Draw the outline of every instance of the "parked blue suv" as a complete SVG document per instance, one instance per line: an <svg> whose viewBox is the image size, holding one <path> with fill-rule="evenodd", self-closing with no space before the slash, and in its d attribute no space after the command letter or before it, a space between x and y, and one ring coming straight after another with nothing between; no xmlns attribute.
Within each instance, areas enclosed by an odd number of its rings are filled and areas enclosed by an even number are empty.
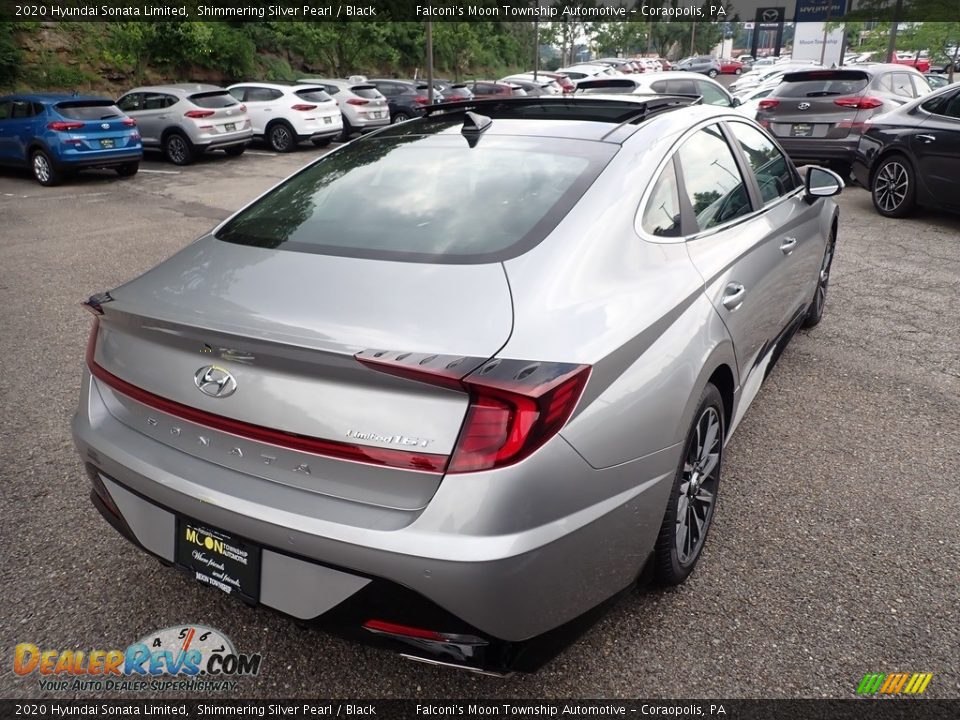
<svg viewBox="0 0 960 720"><path fill-rule="evenodd" d="M135 122L116 107L114 101L97 97L59 94L23 94L0 96L0 165L29 166L38 182L46 186L58 184L68 173L85 168L113 168L120 176L132 176L137 172L142 155L141 137Z"/></svg>

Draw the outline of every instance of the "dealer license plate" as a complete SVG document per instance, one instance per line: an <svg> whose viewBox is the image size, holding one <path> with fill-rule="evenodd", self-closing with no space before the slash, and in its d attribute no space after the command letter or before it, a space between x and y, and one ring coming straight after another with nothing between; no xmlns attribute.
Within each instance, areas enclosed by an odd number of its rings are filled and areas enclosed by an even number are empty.
<svg viewBox="0 0 960 720"><path fill-rule="evenodd" d="M115 139L102 139L100 142L102 148L107 149L115 147Z"/></svg>
<svg viewBox="0 0 960 720"><path fill-rule="evenodd" d="M259 546L220 530L208 527L185 518L177 518L175 557L177 564L191 571L197 580L230 594L238 595L247 600L257 602L259 595L261 550Z"/></svg>
<svg viewBox="0 0 960 720"><path fill-rule="evenodd" d="M234 123L230 123L224 125L225 130L229 132L230 131L234 131L236 128L236 124Z"/></svg>
<svg viewBox="0 0 960 720"><path fill-rule="evenodd" d="M796 137L808 137L813 135L813 125L806 123L797 123L792 126L791 136Z"/></svg>

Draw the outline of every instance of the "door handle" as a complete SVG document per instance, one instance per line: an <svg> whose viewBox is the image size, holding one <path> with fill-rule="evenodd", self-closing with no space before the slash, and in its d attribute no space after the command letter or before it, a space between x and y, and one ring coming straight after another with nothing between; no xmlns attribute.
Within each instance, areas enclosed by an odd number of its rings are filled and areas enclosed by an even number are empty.
<svg viewBox="0 0 960 720"><path fill-rule="evenodd" d="M917 140L919 140L925 144L928 144L935 141L936 137L932 135L926 134L921 134L916 136Z"/></svg>
<svg viewBox="0 0 960 720"><path fill-rule="evenodd" d="M747 289L741 284L737 283L729 283L725 288L723 297L721 301L724 307L731 311L736 310L742 303Z"/></svg>
<svg viewBox="0 0 960 720"><path fill-rule="evenodd" d="M795 248L797 244L797 239L794 237L785 237L782 241L779 247L782 252L786 255L790 255Z"/></svg>

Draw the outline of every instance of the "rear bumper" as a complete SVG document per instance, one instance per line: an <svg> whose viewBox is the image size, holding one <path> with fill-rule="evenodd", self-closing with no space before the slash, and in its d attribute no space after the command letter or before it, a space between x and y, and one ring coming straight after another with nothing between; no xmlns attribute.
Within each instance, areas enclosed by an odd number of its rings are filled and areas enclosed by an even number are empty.
<svg viewBox="0 0 960 720"><path fill-rule="evenodd" d="M203 135L196 138L191 138L191 141L197 149L202 151L218 149L240 145L247 144L253 139L253 128L248 128L247 130L220 136Z"/></svg>
<svg viewBox="0 0 960 720"><path fill-rule="evenodd" d="M78 152L62 153L58 155L55 161L60 169L108 168L141 161L143 156L142 148L135 149L122 148L114 150L97 152Z"/></svg>
<svg viewBox="0 0 960 720"><path fill-rule="evenodd" d="M787 137L777 137L778 141L791 159L797 163L815 163L827 161L837 161L852 162L859 140L859 135L846 138L833 140L827 139L799 139Z"/></svg>
<svg viewBox="0 0 960 720"><path fill-rule="evenodd" d="M518 653L519 643L551 644L577 624L589 621L581 618L631 585L642 571L659 528L679 451L668 451L602 471L592 470L560 436L511 471L526 465L563 485L585 483L629 489L548 524L509 532L470 533L462 527L468 516L480 515L490 488L464 474L443 482L430 506L406 527L389 531L340 526L257 505L238 497L225 497L215 490L220 480L239 482L238 473L174 450L120 423L109 414L89 373L85 372L81 406L72 423L75 444L92 477L98 477L121 515L110 522L140 546L169 564L174 561L175 522L178 515L233 533L263 547L259 603L301 619L313 621L367 641L386 640L360 628L364 621L373 619L480 637L500 660L480 663L485 667L501 669L502 652ZM367 609L376 588L393 588L407 599L400 603ZM446 514L431 511L436 506L457 508ZM277 485L276 494L290 493L289 487ZM542 455L536 469L527 464ZM519 509L520 516L536 514Z"/></svg>

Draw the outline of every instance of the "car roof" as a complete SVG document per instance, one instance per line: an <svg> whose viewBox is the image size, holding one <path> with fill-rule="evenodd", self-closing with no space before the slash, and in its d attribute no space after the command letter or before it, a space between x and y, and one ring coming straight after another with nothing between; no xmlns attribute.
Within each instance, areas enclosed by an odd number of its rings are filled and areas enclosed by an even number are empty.
<svg viewBox="0 0 960 720"><path fill-rule="evenodd" d="M257 87L271 89L296 91L306 89L317 89L317 83L291 82L269 82L252 81L248 82L242 82L233 84L229 86L230 88L239 87Z"/></svg>
<svg viewBox="0 0 960 720"><path fill-rule="evenodd" d="M53 104L66 101L113 101L113 99L101 96L85 95L79 95L63 93L39 93L30 92L26 93L11 93L6 95L0 96L0 101L17 100L47 104Z"/></svg>
<svg viewBox="0 0 960 720"><path fill-rule="evenodd" d="M643 129L647 122L668 114L672 120L676 113L683 113L683 124L693 124L702 119L726 115L740 118L721 108L699 104L698 99L682 96L657 94L639 95L620 94L619 95L548 96L473 100L439 105L428 108L424 117L407 123L388 126L375 134L379 137L393 137L417 135L453 135L472 132L465 128L468 112L492 119L491 124L478 134L481 143L484 136L544 137L621 144Z"/></svg>
<svg viewBox="0 0 960 720"><path fill-rule="evenodd" d="M131 89L126 94L137 92L166 92L185 96L197 93L225 91L225 88L217 85L200 83L172 83L168 84L149 86L143 86Z"/></svg>

